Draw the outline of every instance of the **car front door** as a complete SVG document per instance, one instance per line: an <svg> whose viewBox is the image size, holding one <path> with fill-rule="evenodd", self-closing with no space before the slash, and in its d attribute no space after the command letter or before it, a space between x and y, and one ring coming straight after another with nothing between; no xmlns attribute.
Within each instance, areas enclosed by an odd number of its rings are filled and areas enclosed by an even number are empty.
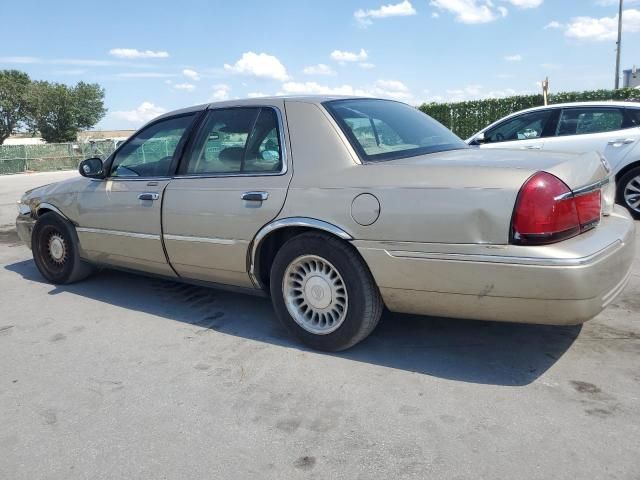
<svg viewBox="0 0 640 480"><path fill-rule="evenodd" d="M77 231L81 247L89 259L96 262L171 276L175 276L166 259L161 239L161 208L164 192L171 179L187 132L196 114L188 114L160 120L139 131L117 150L105 164L108 176L104 179L94 179L79 193L78 200L79 211Z"/></svg>
<svg viewBox="0 0 640 480"><path fill-rule="evenodd" d="M167 253L172 266L181 277L244 287L253 287L247 268L247 257L250 244L259 229L276 217L283 207L292 170L288 166L287 130L283 118L284 104L281 100L264 106L223 108L208 111L197 133L187 148L176 177L166 188L163 210L163 236Z"/></svg>
<svg viewBox="0 0 640 480"><path fill-rule="evenodd" d="M562 109L554 135L546 139L544 149L549 150L582 153L592 151L597 151L605 155L614 170L634 147L638 140L637 128L627 128L632 126L626 116L623 108L613 107L573 107Z"/></svg>
<svg viewBox="0 0 640 480"><path fill-rule="evenodd" d="M545 137L551 126L556 112L552 109L545 109L521 114L508 119L488 129L484 133L484 142L481 148L512 148L536 150L541 150L544 145Z"/></svg>

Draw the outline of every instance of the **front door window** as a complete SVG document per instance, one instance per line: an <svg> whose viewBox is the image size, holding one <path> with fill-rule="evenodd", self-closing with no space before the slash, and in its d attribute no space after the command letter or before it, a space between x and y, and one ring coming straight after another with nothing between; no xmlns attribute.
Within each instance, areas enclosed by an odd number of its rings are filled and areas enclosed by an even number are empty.
<svg viewBox="0 0 640 480"><path fill-rule="evenodd" d="M160 121L151 125L138 133L131 139L116 153L110 169L110 177L163 177L170 176L174 158L180 141L185 132L193 120L194 115L186 115Z"/></svg>

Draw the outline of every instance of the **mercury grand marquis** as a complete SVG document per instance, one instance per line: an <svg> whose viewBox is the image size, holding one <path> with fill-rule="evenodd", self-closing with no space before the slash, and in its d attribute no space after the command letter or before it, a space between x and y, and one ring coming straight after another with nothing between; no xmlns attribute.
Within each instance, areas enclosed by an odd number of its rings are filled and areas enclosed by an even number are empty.
<svg viewBox="0 0 640 480"><path fill-rule="evenodd" d="M473 149L439 123L408 105L388 100L323 96L237 100L192 107L162 115L140 129L104 161L96 157L80 162L80 177L30 190L20 199L17 227L21 239L32 249L36 266L47 280L60 285L77 281L103 266L127 269L177 280L271 295L276 314L292 334L316 349L342 351L367 337L377 324L383 310L446 317L562 325L582 323L598 314L623 290L629 277L634 251L634 224L626 210L615 205L615 183L607 160L596 152L583 154Z"/></svg>

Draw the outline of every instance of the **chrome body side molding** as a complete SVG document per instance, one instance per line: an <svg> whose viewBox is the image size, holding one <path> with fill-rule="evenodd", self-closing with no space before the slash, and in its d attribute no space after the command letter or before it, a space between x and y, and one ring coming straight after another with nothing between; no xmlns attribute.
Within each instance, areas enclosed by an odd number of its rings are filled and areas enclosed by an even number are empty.
<svg viewBox="0 0 640 480"><path fill-rule="evenodd" d="M354 240L351 235L339 227L327 222L316 219L304 217L290 217L273 221L260 229L253 241L249 250L248 269L251 280L257 288L263 288L256 274L256 262L258 253L262 242L268 235L276 230L288 227L304 227L324 231L332 234L344 240Z"/></svg>
<svg viewBox="0 0 640 480"><path fill-rule="evenodd" d="M76 231L80 233L89 233L109 235L121 236L137 238L145 239L160 240L160 235L139 233L114 230L81 227L77 227Z"/></svg>

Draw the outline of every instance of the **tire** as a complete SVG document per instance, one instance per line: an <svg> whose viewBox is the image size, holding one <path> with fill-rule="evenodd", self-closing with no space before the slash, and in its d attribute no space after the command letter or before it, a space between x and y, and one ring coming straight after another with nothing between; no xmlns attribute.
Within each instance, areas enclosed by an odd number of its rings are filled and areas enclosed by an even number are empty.
<svg viewBox="0 0 640 480"><path fill-rule="evenodd" d="M32 234L32 252L35 263L42 276L48 281L54 284L68 284L76 282L85 278L93 272L94 268L89 264L83 261L79 256L77 235L73 226L59 215L53 212L48 212L38 218L35 224Z"/></svg>
<svg viewBox="0 0 640 480"><path fill-rule="evenodd" d="M618 203L626 207L635 219L640 219L640 203L635 204L635 200L640 201L640 191L637 192L638 196L633 195L636 189L640 190L640 167L635 167L623 175L617 183L617 197ZM634 203L630 204L630 199Z"/></svg>
<svg viewBox="0 0 640 480"><path fill-rule="evenodd" d="M270 280L270 291L276 314L286 329L308 346L318 350L335 352L347 349L365 339L376 327L384 307L379 291L367 266L351 245L325 233L304 233L287 241L278 252L271 267Z"/></svg>

